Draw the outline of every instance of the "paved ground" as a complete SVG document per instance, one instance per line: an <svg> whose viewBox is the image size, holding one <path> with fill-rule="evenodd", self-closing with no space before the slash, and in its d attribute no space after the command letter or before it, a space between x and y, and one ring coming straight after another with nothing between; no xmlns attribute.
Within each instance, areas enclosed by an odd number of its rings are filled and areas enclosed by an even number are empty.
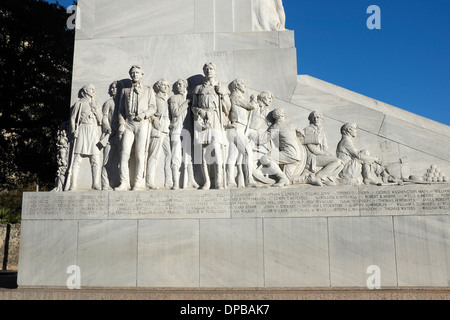
<svg viewBox="0 0 450 320"><path fill-rule="evenodd" d="M370 290L363 288L312 288L298 289L276 288L265 289L265 288L234 289L213 288L209 289L137 288L86 288L78 290L70 290L66 288L32 287L17 288L17 273L0 271L0 300L450 300L450 288L386 288L379 290Z"/></svg>

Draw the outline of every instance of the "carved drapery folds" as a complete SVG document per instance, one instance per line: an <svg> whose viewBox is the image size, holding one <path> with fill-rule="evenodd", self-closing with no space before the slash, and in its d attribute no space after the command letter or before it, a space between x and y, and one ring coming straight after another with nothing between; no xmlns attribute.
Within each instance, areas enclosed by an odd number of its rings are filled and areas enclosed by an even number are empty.
<svg viewBox="0 0 450 320"><path fill-rule="evenodd" d="M283 5L282 0L253 0L253 21L254 25L253 29L256 31L278 31L285 30L286 16Z"/></svg>

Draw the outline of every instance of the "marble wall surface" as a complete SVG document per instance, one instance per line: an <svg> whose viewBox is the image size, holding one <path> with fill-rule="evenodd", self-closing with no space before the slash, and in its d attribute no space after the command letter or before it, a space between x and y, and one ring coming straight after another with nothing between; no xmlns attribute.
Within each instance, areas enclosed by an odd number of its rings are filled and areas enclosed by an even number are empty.
<svg viewBox="0 0 450 320"><path fill-rule="evenodd" d="M214 211L198 209L211 198L197 198L191 201L170 191L142 192L129 192L126 201L136 200L127 210L119 210L115 203L125 201L116 197L117 192L30 193L24 194L24 207L18 278L19 286L66 286L68 266L75 265L81 269L81 287L268 287L365 287L368 278L367 267L375 265L381 269L381 287L448 287L450 252L449 188L432 186L399 186L388 192L388 188L363 186L335 193L311 187L298 188L254 190L252 196L241 190L211 190L207 194L217 199ZM85 199L81 210L67 212L64 208L88 193L91 197ZM441 208L436 208L421 198L444 197L447 201L440 201ZM108 195L103 202L94 201L95 195ZM233 199L248 199L237 208ZM193 211L174 209L183 206L192 206ZM371 199L376 203L384 203L385 207L373 206ZM261 205L263 198L271 201ZM59 203L60 207L54 207L51 203Z"/></svg>

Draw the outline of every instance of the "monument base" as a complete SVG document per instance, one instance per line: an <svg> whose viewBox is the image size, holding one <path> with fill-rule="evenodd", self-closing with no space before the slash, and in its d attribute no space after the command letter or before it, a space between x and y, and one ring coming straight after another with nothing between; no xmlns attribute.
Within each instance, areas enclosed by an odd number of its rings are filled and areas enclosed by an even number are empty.
<svg viewBox="0 0 450 320"><path fill-rule="evenodd" d="M116 288L92 288L76 290L71 290L66 288L54 287L39 288L33 287L31 288L21 288L13 290L0 290L0 300L119 300L149 300L153 301L194 300L209 300L213 301L248 300L272 301L281 300L285 301L314 300L419 300L449 300L450 294L448 287L442 288L414 288L408 287L398 288L383 288L379 290L369 290L365 288L296 288L212 288L205 289L199 288Z"/></svg>
<svg viewBox="0 0 450 320"><path fill-rule="evenodd" d="M448 253L449 239L450 186L446 184L429 185L326 187L297 186L286 188L263 188L173 192L169 190L122 192L104 192L24 193L22 219L22 232L18 278L19 287L39 286L50 287L65 287L79 280L80 287L165 288L313 288L365 287L378 277L381 287L448 287L450 258Z"/></svg>

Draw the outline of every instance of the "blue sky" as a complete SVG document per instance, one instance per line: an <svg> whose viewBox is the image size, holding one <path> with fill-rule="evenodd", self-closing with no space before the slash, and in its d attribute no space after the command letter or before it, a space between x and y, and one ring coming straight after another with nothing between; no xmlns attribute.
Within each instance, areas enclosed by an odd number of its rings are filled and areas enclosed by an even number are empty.
<svg viewBox="0 0 450 320"><path fill-rule="evenodd" d="M306 74L409 111L445 124L450 125L450 0L305 0L283 0L287 18L287 28L295 31L298 65L298 74ZM371 5L377 5L381 10L381 30L368 30L366 23L371 14L367 14L367 8ZM72 4L72 0L59 0L64 7Z"/></svg>
<svg viewBox="0 0 450 320"><path fill-rule="evenodd" d="M448 125L450 125L450 0L314 0L283 0L287 15L287 28L295 31L299 74L306 74ZM368 30L366 23L371 15L366 13L369 5L377 5L381 10L381 30Z"/></svg>

